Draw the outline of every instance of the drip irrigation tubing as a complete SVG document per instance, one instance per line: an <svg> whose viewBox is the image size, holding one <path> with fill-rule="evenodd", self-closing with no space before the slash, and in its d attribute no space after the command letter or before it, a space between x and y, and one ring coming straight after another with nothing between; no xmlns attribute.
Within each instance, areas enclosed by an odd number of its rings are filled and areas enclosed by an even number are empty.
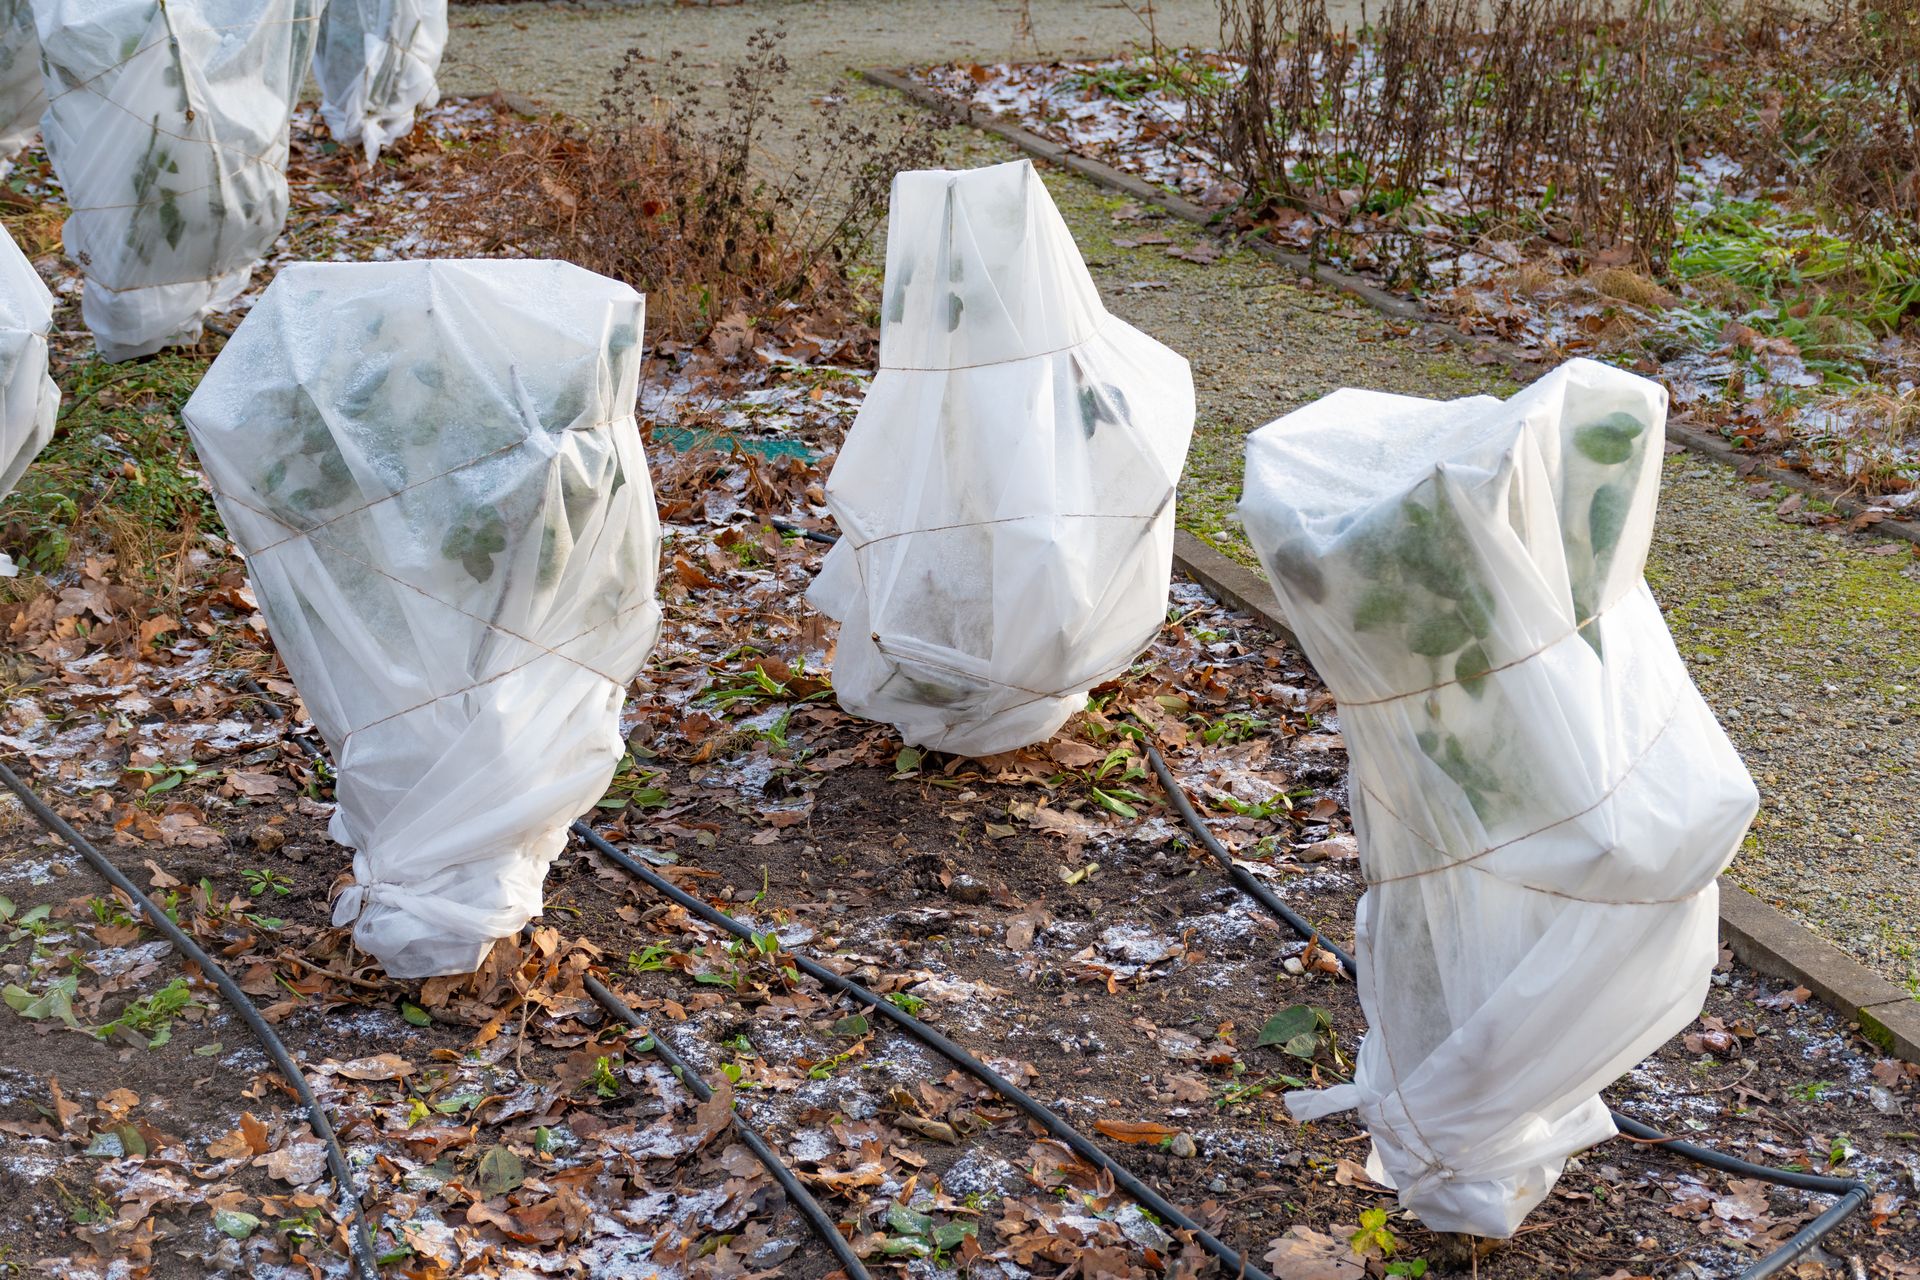
<svg viewBox="0 0 1920 1280"><path fill-rule="evenodd" d="M1870 1190L1862 1180L1805 1173L1748 1162L1715 1150L1678 1140L1610 1107L1613 1121L1620 1132L1647 1145L1656 1145L1682 1158L1729 1174L1816 1193L1839 1195L1839 1200L1780 1247L1741 1273L1740 1280L1768 1280L1812 1249L1865 1203ZM1142 738L1148 759L1163 789L1186 826L1243 891L1301 936L1334 956L1348 978L1358 980L1358 963L1350 953L1325 939L1316 927L1286 906L1268 888L1238 863L1207 827L1156 746Z"/></svg>
<svg viewBox="0 0 1920 1280"><path fill-rule="evenodd" d="M349 1209L349 1233L351 1258L362 1280L379 1280L380 1272L366 1223L364 1207L328 1112L313 1094L305 1076L285 1046L243 990L223 968L108 858L54 811L12 770L0 761L0 783L13 793L43 827L63 840L111 884L129 896L151 923L183 957L199 967L260 1043L307 1110L309 1126L326 1148L327 1162L343 1202Z"/></svg>
<svg viewBox="0 0 1920 1280"><path fill-rule="evenodd" d="M832 533L808 528L784 520L768 517L765 523L780 533L797 536L807 540L826 545L832 545L838 541L838 536Z"/></svg>
<svg viewBox="0 0 1920 1280"><path fill-rule="evenodd" d="M871 1276L826 1211L757 1132L736 1111L731 1120L738 1136L776 1181L795 1208L846 1269L848 1280L871 1280ZM644 1034L643 1051L657 1054L702 1104L712 1096L712 1088L663 1037L648 1029L635 1011L600 981L587 974L583 981L587 992L611 1014ZM238 685L258 700L272 718L285 724L289 718L257 682L242 676ZM305 734L290 730L289 736L315 760L325 760L322 746Z"/></svg>
<svg viewBox="0 0 1920 1280"><path fill-rule="evenodd" d="M851 1280L872 1280L868 1271L827 1212L765 1141L736 1110L731 1112L731 1122L737 1136L774 1178L794 1206L833 1253ZM703 1104L714 1095L710 1086L662 1036L650 1030L636 1012L590 973L583 980L586 991L613 1015L644 1035L638 1049L659 1056L683 1085Z"/></svg>
<svg viewBox="0 0 1920 1280"><path fill-rule="evenodd" d="M832 991L857 1001L995 1090L1081 1157L1107 1174L1121 1190L1154 1214L1187 1232L1237 1280L1272 1280L1249 1259L1222 1241L1126 1169L1044 1105L936 1029L924 1023L862 985L804 955L788 951L795 967ZM706 922L749 941L756 935L749 926L685 891L605 839L584 822L575 821L571 830L601 855Z"/></svg>

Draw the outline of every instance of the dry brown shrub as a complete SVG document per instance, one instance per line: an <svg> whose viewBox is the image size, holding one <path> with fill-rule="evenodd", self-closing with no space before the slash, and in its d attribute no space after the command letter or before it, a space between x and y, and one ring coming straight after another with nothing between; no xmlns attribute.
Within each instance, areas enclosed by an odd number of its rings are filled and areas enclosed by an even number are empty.
<svg viewBox="0 0 1920 1280"><path fill-rule="evenodd" d="M1678 128L1686 80L1675 72L1679 35L1643 4L1628 0L1388 0L1360 34L1330 21L1325 0L1220 0L1223 43L1244 73L1189 98L1199 128L1215 137L1257 204L1289 206L1344 216L1355 207L1392 218L1404 210L1405 231L1380 228L1393 259L1382 263L1389 278L1425 279L1427 203L1445 187L1447 215L1468 235L1548 235L1595 251L1623 248L1657 270L1671 245Z"/></svg>
<svg viewBox="0 0 1920 1280"><path fill-rule="evenodd" d="M929 164L940 120L900 113L878 128L861 123L838 100L825 100L794 155L783 160L768 153L774 91L789 71L778 33L762 29L749 40L749 51L717 89L695 81L676 51L660 68L630 49L602 98L600 117L590 125L554 118L515 130L497 153L470 162L471 181L431 212L434 235L489 255L560 258L630 283L648 295L648 340L700 341L724 321L798 307L822 330L863 322L867 306L851 279L883 217L894 172Z"/></svg>

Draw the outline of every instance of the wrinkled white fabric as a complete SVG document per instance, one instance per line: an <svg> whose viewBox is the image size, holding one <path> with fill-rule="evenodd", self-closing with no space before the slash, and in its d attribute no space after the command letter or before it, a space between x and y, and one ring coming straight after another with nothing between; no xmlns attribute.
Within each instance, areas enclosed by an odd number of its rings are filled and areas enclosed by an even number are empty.
<svg viewBox="0 0 1920 1280"><path fill-rule="evenodd" d="M39 45L30 0L0 0L0 176L8 172L17 153L37 136L45 104Z"/></svg>
<svg viewBox="0 0 1920 1280"><path fill-rule="evenodd" d="M1106 312L1068 230L1029 161L970 171L901 172L892 188L879 370L833 469L825 494L842 534L808 595L813 605L842 622L832 676L841 707L854 714L893 723L910 744L970 755L992 754L1047 739L1083 704L1089 687L1126 671L1162 623L1171 567L1174 487L1184 463L1195 412L1187 361Z"/></svg>
<svg viewBox="0 0 1920 1280"><path fill-rule="evenodd" d="M539 913L544 872L565 843L567 824L603 795L623 750L617 713L658 632L659 523L635 418L644 299L624 284L554 261L427 261L377 264L298 264L282 269L232 337L183 412L277 647L336 763L338 804L329 832L354 850L354 886L337 901L335 918L397 978L471 972L494 942Z"/></svg>
<svg viewBox="0 0 1920 1280"><path fill-rule="evenodd" d="M51 327L53 303L49 289L4 228L0 230L0 499L7 495L53 434L61 395L49 374L48 337ZM13 577L17 571L9 556L0 552L0 577Z"/></svg>
<svg viewBox="0 0 1920 1280"><path fill-rule="evenodd" d="M1344 389L1259 430L1250 440L1241 513L1290 623L1334 695L1352 763L1352 810L1368 885L1356 921L1361 1000L1369 1022L1352 1086L1287 1095L1300 1120L1357 1107L1374 1140L1372 1168L1431 1229L1507 1237L1551 1188L1569 1155L1615 1132L1597 1092L1699 1015L1716 953L1717 875L1737 848L1758 801L1742 763L1688 677L1642 575L1655 512L1667 401L1658 385L1582 359L1561 367L1506 403L1485 396L1446 403Z"/></svg>
<svg viewBox="0 0 1920 1280"><path fill-rule="evenodd" d="M86 273L81 313L104 360L119 361L199 339L203 315L236 297L282 230L289 201L285 173L291 112L307 72L321 0L67 0L33 0L38 33L44 53L48 107L42 123L47 151L73 211L62 228L65 251Z"/></svg>
<svg viewBox="0 0 1920 1280"><path fill-rule="evenodd" d="M433 106L439 98L436 74L448 37L447 0L328 0L321 22L312 71L322 91L321 113L335 139L344 144L359 143L371 165L382 149L411 131L417 110Z"/></svg>

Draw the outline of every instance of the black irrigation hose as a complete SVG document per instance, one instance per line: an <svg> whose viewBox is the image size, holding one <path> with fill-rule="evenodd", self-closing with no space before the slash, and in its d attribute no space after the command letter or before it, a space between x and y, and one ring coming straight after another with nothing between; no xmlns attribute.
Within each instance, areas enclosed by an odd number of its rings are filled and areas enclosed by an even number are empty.
<svg viewBox="0 0 1920 1280"><path fill-rule="evenodd" d="M1263 908L1320 949L1333 955L1350 978L1357 975L1357 965L1352 955L1326 938L1316 926L1290 908L1256 877L1237 863L1228 850L1213 836L1181 787L1174 778L1162 755L1152 743L1142 738L1146 753L1162 787L1185 824L1222 866L1237 887L1254 899Z"/></svg>
<svg viewBox="0 0 1920 1280"><path fill-rule="evenodd" d="M0 763L0 780L47 830L60 837L110 883L126 893L183 957L197 965L252 1032L306 1108L311 1129L326 1146L328 1164L342 1198L350 1208L350 1235L352 1258L363 1280L379 1280L379 1267L368 1231L364 1207L327 1111L314 1096L305 1077L276 1033L230 975L144 892L48 805L4 763Z"/></svg>
<svg viewBox="0 0 1920 1280"><path fill-rule="evenodd" d="M828 532L806 528L781 519L768 517L764 522L780 533L798 536L806 540L831 546L838 541L838 535Z"/></svg>
<svg viewBox="0 0 1920 1280"><path fill-rule="evenodd" d="M738 1135L781 1187L795 1207L846 1269L849 1280L872 1280L868 1272L827 1213L762 1138L737 1113L731 1118ZM645 1050L661 1057L680 1081L703 1103L713 1095L710 1086L662 1037L647 1030L635 1011L598 980L587 974L583 983L591 996L617 1018L645 1034ZM256 697L274 720L287 721L287 713L268 699L266 692L257 682L243 676L238 684ZM312 739L296 732L289 735L314 759L324 759L323 749Z"/></svg>
<svg viewBox="0 0 1920 1280"><path fill-rule="evenodd" d="M1767 1280L1806 1253L1865 1203L1870 1189L1860 1180L1805 1173L1752 1163L1708 1148L1674 1139L1619 1111L1609 1109L1618 1131L1642 1142L1658 1146L1688 1160L1731 1174L1811 1192L1840 1195L1841 1199L1776 1250L1743 1272L1739 1280ZM1359 966L1352 955L1326 940L1317 928L1287 907L1275 895L1236 862L1200 817L1156 746L1143 740L1147 756L1166 794L1191 832L1229 873L1236 884L1300 935L1336 956L1348 978L1357 978Z"/></svg>
<svg viewBox="0 0 1920 1280"><path fill-rule="evenodd" d="M736 1110L730 1117L737 1136L771 1174L792 1203L837 1258L851 1280L871 1280L870 1274L827 1212L758 1133ZM703 1104L713 1096L713 1090L691 1065L660 1035L649 1030L637 1013L597 979L588 974L583 980L587 992L606 1009L630 1027L643 1033L644 1039L636 1048L660 1056L676 1077Z"/></svg>
<svg viewBox="0 0 1920 1280"><path fill-rule="evenodd" d="M1615 1110L1611 1116L1622 1133L1646 1143L1655 1144L1682 1157L1726 1173L1817 1193L1839 1194L1842 1198L1773 1252L1743 1272L1739 1280L1761 1280L1779 1274L1866 1203L1870 1191L1864 1181L1804 1173L1755 1164L1670 1137Z"/></svg>
<svg viewBox="0 0 1920 1280"><path fill-rule="evenodd" d="M803 955L788 952L796 968L837 993L851 997L991 1087L1081 1157L1106 1172L1120 1189L1157 1216L1188 1232L1238 1280L1272 1280L1248 1258L1231 1248L1123 1167L1046 1106L1009 1081L945 1035L861 985ZM575 821L571 830L603 856L705 921L739 937L752 940L754 933L747 925L676 886L599 835L584 822Z"/></svg>

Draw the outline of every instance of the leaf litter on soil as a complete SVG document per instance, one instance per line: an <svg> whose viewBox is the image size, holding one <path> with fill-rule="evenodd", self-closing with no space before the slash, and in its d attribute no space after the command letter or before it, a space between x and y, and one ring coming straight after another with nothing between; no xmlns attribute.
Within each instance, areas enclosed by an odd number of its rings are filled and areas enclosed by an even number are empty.
<svg viewBox="0 0 1920 1280"><path fill-rule="evenodd" d="M1344 1079L1363 1024L1350 989L1224 882L1146 781L1137 735L1152 734L1236 857L1340 937L1359 892L1336 707L1300 658L1182 582L1154 648L1047 745L975 762L905 749L890 729L846 717L831 701L832 628L802 602L820 548L773 530L766 516L826 528L820 485L859 399L872 335L777 313L755 319L754 339L656 349L641 410L666 532L665 634L622 719L630 753L593 822L759 931L752 945L710 928L582 849L564 855L549 877L544 918L470 976L402 985L369 968L327 912L349 858L324 835L331 779L235 681L244 673L303 721L232 554L212 526L196 530L163 583L97 526L77 527L68 564L0 601L9 648L0 743L28 759L60 807L157 893L263 1005L332 1107L398 1275L827 1276L830 1264L725 1123L730 1103L766 1132L880 1271L1127 1278L1212 1274L1212 1262L970 1077L794 973L785 951L801 947L972 1046L1220 1233L1293 1276L1293 1253L1351 1272L1364 1231L1409 1263L1437 1245L1364 1178L1351 1124L1292 1125L1278 1104L1284 1089ZM86 870L7 807L0 879L0 956L15 1046L0 1069L0 1181L16 1203L5 1260L63 1276L340 1273L344 1220L311 1135L244 1029ZM1611 1094L1647 1120L1755 1159L1873 1176L1878 1199L1828 1247L1895 1277L1920 1226L1915 1079L1828 1013L1724 964L1699 1027L1645 1062ZM1479 1262L1486 1276L1727 1272L1812 1218L1819 1198L1730 1182L1620 1142L1581 1156L1520 1238ZM365 182L298 125L295 243L358 257L434 250L411 223L467 140L517 119L484 103L450 101L428 114L425 144ZM599 972L722 1092L704 1107L584 992L584 974ZM110 414L152 415L160 401L131 386Z"/></svg>

